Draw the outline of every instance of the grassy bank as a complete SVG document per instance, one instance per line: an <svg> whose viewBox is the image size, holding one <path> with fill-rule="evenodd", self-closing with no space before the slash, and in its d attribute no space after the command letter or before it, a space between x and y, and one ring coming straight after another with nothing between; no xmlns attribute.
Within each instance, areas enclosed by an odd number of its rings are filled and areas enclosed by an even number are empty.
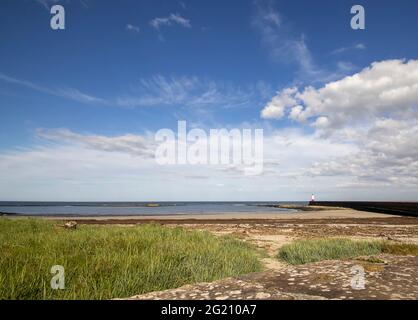
<svg viewBox="0 0 418 320"><path fill-rule="evenodd" d="M133 227L101 226L81 226L76 230L68 230L58 227L55 222L33 219L24 219L12 220L0 218L0 299L107 299L178 287L185 284L218 279L258 271L261 267L256 250L243 242L226 237L218 238L206 232L193 232L178 228L170 228L153 225L145 225ZM53 290L50 286L52 275L49 271L53 265L62 265L65 269L65 290Z"/></svg>
<svg viewBox="0 0 418 320"><path fill-rule="evenodd" d="M303 264L325 260L342 259L353 258L361 256L366 256L384 253L402 255L409 254L414 255L418 255L418 246L413 244L397 243L392 243L385 241L355 241L348 239L315 239L311 240L299 240L287 245L285 245L278 251L278 258L281 260L293 265Z"/></svg>

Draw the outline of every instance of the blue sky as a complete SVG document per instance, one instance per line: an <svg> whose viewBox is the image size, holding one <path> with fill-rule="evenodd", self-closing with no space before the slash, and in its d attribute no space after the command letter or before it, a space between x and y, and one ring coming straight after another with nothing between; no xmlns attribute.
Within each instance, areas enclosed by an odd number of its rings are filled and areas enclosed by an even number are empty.
<svg viewBox="0 0 418 320"><path fill-rule="evenodd" d="M331 160L340 164L347 160L335 160L333 155L341 147L348 154L355 155L364 145L365 141L337 138L337 134L359 128L334 119L322 108L320 113L308 112L312 123L303 123L289 116L277 117L277 104L270 108L274 113L261 113L282 90L296 86L301 94L309 85L318 90L328 84L359 73L373 63L393 60L414 61L418 55L418 43L416 39L418 3L411 1L363 1L366 12L366 30L351 30L350 25L352 1L202 1L118 1L70 0L64 1L32 0L6 0L1 2L0 19L0 162L7 171L0 180L0 200L160 200L235 200L238 189L240 200L303 200L316 190L328 198L362 198L364 193L358 191L358 184L376 189L370 198L386 198L399 180L391 179L383 183L377 176L388 176L387 170L395 170L380 163L374 172L319 173L316 181L301 182L293 175L290 179L285 173L300 171ZM176 128L178 120L187 120L189 124L204 128L263 127L267 140L287 133L297 142L306 139L329 146L322 159L316 155L306 155L299 169L289 167L294 160L275 169L281 175L262 178L234 177L209 173L201 180L182 174L173 181L174 190L162 192L158 186L170 175L144 168L138 169L138 179L126 182L118 169L108 177L124 191L115 195L92 177L85 177L77 166L65 178L31 171L44 157L53 161L56 148L75 148L74 138L68 139L68 133L75 135L82 151L94 151L83 140L93 136L104 140L130 135L144 137L162 128ZM399 106L393 103L393 110L372 109L368 125L359 122L359 126L369 133L376 129L377 121L392 120L404 123L407 117L398 115L394 110ZM49 7L54 4L62 4L66 11L66 30L51 30ZM415 181L407 181L393 198L414 199ZM333 131L320 132L314 121L324 115L332 125ZM255 184L275 185L278 184L256 195L251 186ZM405 97L414 112L417 107L414 92ZM22 176L15 178L8 161L12 161ZM155 189L143 190L149 183L143 176L155 181ZM46 152L42 157L28 160L37 152ZM271 151L270 161L281 158ZM310 108L309 102L301 99L303 107ZM62 159L61 165L71 161L72 157ZM104 166L98 173L113 169ZM406 86L413 89L413 78ZM412 131L416 123L407 123ZM196 187L202 190L200 194L193 191ZM273 143L264 149L275 149ZM407 65L414 72L415 65ZM105 153L112 158L116 153Z"/></svg>

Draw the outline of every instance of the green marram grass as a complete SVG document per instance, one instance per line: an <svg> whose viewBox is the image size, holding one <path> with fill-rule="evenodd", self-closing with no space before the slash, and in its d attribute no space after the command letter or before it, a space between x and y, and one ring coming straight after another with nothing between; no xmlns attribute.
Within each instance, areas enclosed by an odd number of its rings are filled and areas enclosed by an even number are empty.
<svg viewBox="0 0 418 320"><path fill-rule="evenodd" d="M0 218L0 299L106 299L131 296L137 294L178 287L186 284L209 281L259 271L261 267L258 251L250 245L230 237L216 237L207 232L189 231L182 228L171 228L154 225L144 225L132 227L112 226L96 226L80 225L75 231L58 227L56 222L34 219L12 219ZM53 275L50 271L53 265L62 265L65 269L65 290L51 290L50 282Z"/></svg>
<svg viewBox="0 0 418 320"><path fill-rule="evenodd" d="M409 243L391 242L385 241L382 245L382 253L384 253L396 255L409 255L418 256L418 245L413 243Z"/></svg>
<svg viewBox="0 0 418 320"><path fill-rule="evenodd" d="M325 260L332 260L354 258L362 256L370 256L382 253L396 255L411 255L418 256L418 245L411 243L404 243L385 241L380 241L354 240L343 238L323 238L321 239L315 239L297 240L280 248L278 254L278 258L283 261L294 265L303 264Z"/></svg>
<svg viewBox="0 0 418 320"><path fill-rule="evenodd" d="M278 258L292 265L304 264L326 260L353 258L358 256L367 255L373 255L381 253L381 243L374 241L356 241L340 238L342 239L324 239L302 240L298 240L290 244L285 245L279 249Z"/></svg>

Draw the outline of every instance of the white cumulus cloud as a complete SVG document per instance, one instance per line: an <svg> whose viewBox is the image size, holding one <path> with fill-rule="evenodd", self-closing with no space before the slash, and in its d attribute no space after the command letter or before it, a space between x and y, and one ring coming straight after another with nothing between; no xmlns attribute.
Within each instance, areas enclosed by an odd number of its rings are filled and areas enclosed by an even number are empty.
<svg viewBox="0 0 418 320"><path fill-rule="evenodd" d="M414 187L418 186L418 117L418 60L387 60L377 62L357 73L339 80L330 82L319 88L308 86L302 90L292 87L279 91L261 111L261 117L268 119L277 119L288 118L300 125L313 127L317 139L330 141L335 145L348 145L352 147L351 151L343 155L335 149L335 154L327 159L312 162L310 167L303 173L317 178L332 177L342 177L344 182L337 185L346 188L368 186L394 188Z"/></svg>
<svg viewBox="0 0 418 320"><path fill-rule="evenodd" d="M307 87L302 90L296 90L292 88L285 89L278 93L264 108L261 113L262 117L268 119L280 119L287 115L292 119L303 122L308 121L322 127L327 126L336 128L352 125L357 122L362 122L381 117L386 117L406 119L417 115L418 103L418 60L387 60L373 63L368 67L357 73L339 80L327 83L322 88Z"/></svg>

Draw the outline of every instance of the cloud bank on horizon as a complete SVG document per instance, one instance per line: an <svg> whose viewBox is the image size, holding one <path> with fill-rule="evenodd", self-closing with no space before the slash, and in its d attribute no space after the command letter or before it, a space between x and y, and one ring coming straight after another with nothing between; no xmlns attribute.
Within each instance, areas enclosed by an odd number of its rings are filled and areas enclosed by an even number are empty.
<svg viewBox="0 0 418 320"><path fill-rule="evenodd" d="M321 198L348 200L417 200L418 167L418 48L414 42L409 47L378 54L372 47L381 49L382 43L373 35L357 36L349 31L329 30L328 26L314 25L330 33L327 41L315 37L304 12L298 20L295 7L272 1L255 1L232 23L227 16L236 9L232 4L224 5L225 16L216 9L217 5L201 8L193 3L160 5L140 11L142 16L114 22L120 27L118 41L109 51L113 64L96 56L94 47L108 48L109 39L96 40L80 59L62 51L68 65L57 66L63 75L58 81L38 71L26 72L17 64L35 66L34 61L5 39L5 54L18 56L13 69L0 62L0 200L138 200L248 200L307 200L313 191ZM191 128L264 128L264 172L248 177L238 165L187 165L158 166L154 158L156 145L154 134L158 129L176 126L178 120L187 120ZM85 13L98 14L98 3L68 1L73 9L81 4ZM57 52L37 58L39 66L47 69ZM41 9L59 1L37 0L36 4ZM395 30L386 37L402 42ZM71 41L64 35L54 41ZM113 76L103 78L102 72Z"/></svg>
<svg viewBox="0 0 418 320"><path fill-rule="evenodd" d="M417 184L418 154L418 143L416 138L418 131L418 60L388 60L374 63L357 73L329 83L317 89L311 86L300 90L295 87L282 89L261 111L261 117L268 119L280 119L286 117L300 124L313 127L319 139L329 139L354 144L357 148L356 152L333 160L314 164L310 171L312 175L325 176L351 176L370 185L404 186L408 185L412 187Z"/></svg>

